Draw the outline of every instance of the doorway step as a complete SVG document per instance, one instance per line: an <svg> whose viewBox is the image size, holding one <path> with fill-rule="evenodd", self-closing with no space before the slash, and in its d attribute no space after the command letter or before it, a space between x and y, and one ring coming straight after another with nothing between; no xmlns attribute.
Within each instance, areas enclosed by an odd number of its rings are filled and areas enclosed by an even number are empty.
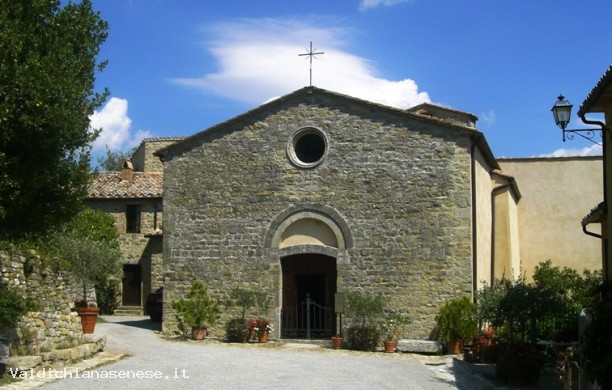
<svg viewBox="0 0 612 390"><path fill-rule="evenodd" d="M116 316L143 316L143 308L140 306L119 306L114 312L115 317Z"/></svg>

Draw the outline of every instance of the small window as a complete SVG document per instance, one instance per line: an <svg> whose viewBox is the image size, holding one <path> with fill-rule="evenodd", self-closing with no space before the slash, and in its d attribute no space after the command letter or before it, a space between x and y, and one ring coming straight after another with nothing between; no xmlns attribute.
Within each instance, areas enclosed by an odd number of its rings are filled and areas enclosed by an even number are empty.
<svg viewBox="0 0 612 390"><path fill-rule="evenodd" d="M140 225L141 225L141 205L127 205L126 210L126 233L140 233L141 229Z"/></svg>
<svg viewBox="0 0 612 390"><path fill-rule="evenodd" d="M295 132L288 143L287 148L288 156L293 163L299 167L306 168L311 168L317 166L323 161L327 151L328 146L326 136L321 130L311 127L306 127Z"/></svg>

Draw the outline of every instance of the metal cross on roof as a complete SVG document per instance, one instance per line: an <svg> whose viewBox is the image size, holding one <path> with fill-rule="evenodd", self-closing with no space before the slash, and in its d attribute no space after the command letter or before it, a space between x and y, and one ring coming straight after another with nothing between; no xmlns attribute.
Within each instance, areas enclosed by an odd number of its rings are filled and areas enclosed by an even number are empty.
<svg viewBox="0 0 612 390"><path fill-rule="evenodd" d="M300 56L309 56L310 62L309 72L310 74L310 85L308 86L312 86L312 59L317 55L321 55L325 53L323 52L316 52L317 48L313 50L312 44L312 40L310 43L310 47L311 48L307 49L307 53L299 54L297 55Z"/></svg>

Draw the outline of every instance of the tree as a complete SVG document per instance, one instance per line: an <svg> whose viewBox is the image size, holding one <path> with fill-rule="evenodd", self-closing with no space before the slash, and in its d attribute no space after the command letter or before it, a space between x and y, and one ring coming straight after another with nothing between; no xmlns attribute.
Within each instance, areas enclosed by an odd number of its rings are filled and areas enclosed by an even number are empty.
<svg viewBox="0 0 612 390"><path fill-rule="evenodd" d="M136 150L136 147L133 148L127 151L119 151L113 152L106 146L105 156L101 156L96 159L97 167L103 171L111 172L114 171L119 171L122 169L123 161L126 159L130 159Z"/></svg>
<svg viewBox="0 0 612 390"><path fill-rule="evenodd" d="M40 233L69 219L76 214L81 200L85 197L89 178L90 144L100 132L90 130L89 116L102 104L108 94L107 89L100 93L94 91L95 74L103 69L105 63L97 63L96 57L107 36L107 23L93 10L91 0L84 0L78 4L70 3L60 9L60 0L0 0L0 238L20 236L29 233Z"/></svg>
<svg viewBox="0 0 612 390"><path fill-rule="evenodd" d="M121 255L119 245L119 235L115 226L115 221L113 217L101 211L90 209L84 209L69 222L65 224L56 236L55 241L60 258L60 267L72 275L79 284L83 291L83 300L87 299L87 290L96 285L103 285L109 282L117 285L122 271Z"/></svg>

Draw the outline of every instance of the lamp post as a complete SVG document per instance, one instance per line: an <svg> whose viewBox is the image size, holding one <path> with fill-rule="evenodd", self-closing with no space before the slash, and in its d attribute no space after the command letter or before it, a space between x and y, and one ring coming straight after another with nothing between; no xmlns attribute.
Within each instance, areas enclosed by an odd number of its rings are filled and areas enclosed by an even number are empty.
<svg viewBox="0 0 612 390"><path fill-rule="evenodd" d="M571 111L573 106L563 95L559 95L551 110L555 121L556 125L561 128L563 136L563 143L566 139L573 140L575 134L596 144L601 145L601 144L593 140L595 135L595 131L599 131L603 137L602 131L603 129L575 129L567 130L566 128L571 118Z"/></svg>

